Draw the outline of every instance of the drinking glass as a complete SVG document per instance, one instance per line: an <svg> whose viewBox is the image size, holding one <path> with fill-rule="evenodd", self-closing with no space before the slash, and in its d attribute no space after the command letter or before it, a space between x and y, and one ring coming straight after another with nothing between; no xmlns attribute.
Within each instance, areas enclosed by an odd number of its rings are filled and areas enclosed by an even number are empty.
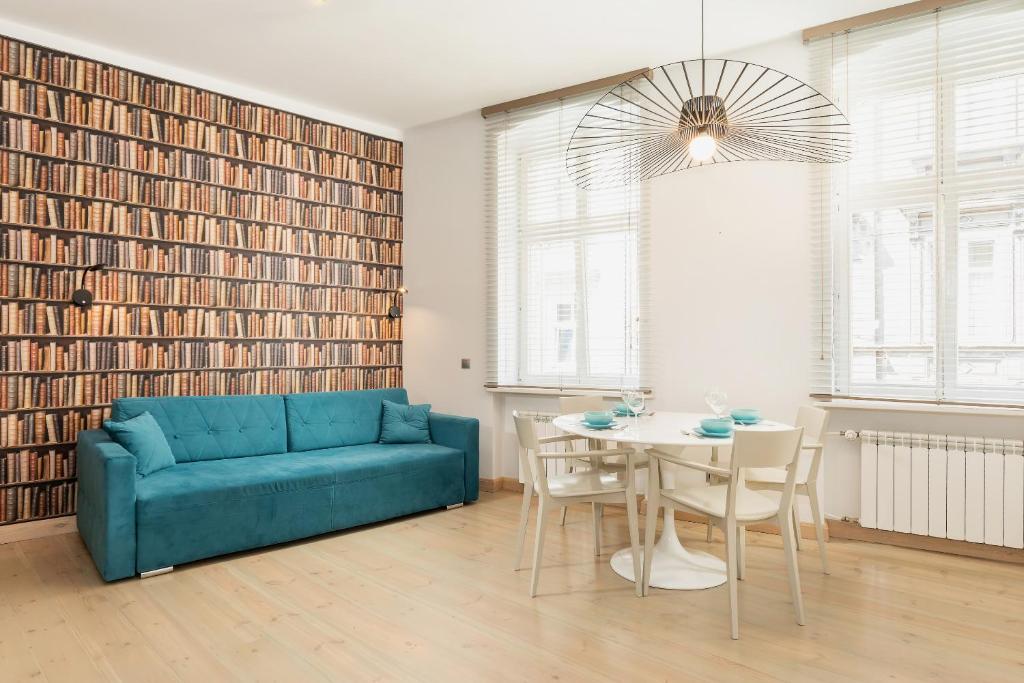
<svg viewBox="0 0 1024 683"><path fill-rule="evenodd" d="M718 387L712 387L706 391L704 397L705 401L716 417L722 418L727 408L728 402L728 395Z"/></svg>
<svg viewBox="0 0 1024 683"><path fill-rule="evenodd" d="M639 390L624 390L622 393L623 402L626 407L628 412L633 414L634 430L638 422L639 413L643 411L645 402L645 397L643 392Z"/></svg>

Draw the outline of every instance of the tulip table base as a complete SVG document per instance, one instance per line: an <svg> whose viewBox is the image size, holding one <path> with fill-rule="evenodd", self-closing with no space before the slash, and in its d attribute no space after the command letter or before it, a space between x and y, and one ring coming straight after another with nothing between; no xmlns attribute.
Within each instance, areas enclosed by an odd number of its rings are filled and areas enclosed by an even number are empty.
<svg viewBox="0 0 1024 683"><path fill-rule="evenodd" d="M675 530L673 510L665 510L665 522L661 537L655 545L651 571L650 586L664 589L689 590L712 588L723 584L727 581L726 566L724 561L706 552L686 550L681 543ZM628 547L615 552L611 560L611 567L617 574L630 581L634 581L632 550ZM641 542L644 531L641 523Z"/></svg>

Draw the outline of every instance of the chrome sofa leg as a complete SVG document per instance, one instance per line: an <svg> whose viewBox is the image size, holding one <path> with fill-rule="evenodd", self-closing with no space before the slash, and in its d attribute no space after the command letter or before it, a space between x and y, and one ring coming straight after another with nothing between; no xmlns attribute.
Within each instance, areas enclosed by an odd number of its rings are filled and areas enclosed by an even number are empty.
<svg viewBox="0 0 1024 683"><path fill-rule="evenodd" d="M170 567L165 567L143 572L140 573L140 578L144 579L168 573L172 572L174 568L173 566L168 566Z"/></svg>
<svg viewBox="0 0 1024 683"><path fill-rule="evenodd" d="M463 507L464 503L455 503L457 504L448 505L446 506L446 510L451 510L457 508Z"/></svg>

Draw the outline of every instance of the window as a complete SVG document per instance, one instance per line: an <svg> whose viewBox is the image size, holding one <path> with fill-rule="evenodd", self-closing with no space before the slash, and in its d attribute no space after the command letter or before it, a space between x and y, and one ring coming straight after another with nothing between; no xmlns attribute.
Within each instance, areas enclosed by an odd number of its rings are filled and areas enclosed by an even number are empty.
<svg viewBox="0 0 1024 683"><path fill-rule="evenodd" d="M1007 0L982 0L889 24L840 34L812 45L814 76L851 119L856 143L850 163L818 168L812 204L817 221L814 362L814 393L838 396L897 398L957 402L1024 403L1024 252L1024 54L1018 37L1024 34L1024 2Z"/></svg>
<svg viewBox="0 0 1024 683"><path fill-rule="evenodd" d="M615 389L647 385L643 370L646 349L646 193L642 186L580 191L566 173L565 150L578 122L602 93L596 93L489 117L487 124L488 259L490 298L488 384L492 386L520 386Z"/></svg>

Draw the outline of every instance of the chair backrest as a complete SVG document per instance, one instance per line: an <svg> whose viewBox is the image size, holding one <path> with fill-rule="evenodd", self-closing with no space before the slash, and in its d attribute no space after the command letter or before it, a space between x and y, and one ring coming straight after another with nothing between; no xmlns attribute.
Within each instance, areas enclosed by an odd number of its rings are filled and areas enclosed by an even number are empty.
<svg viewBox="0 0 1024 683"><path fill-rule="evenodd" d="M518 411L513 411L513 418L520 447L529 450L539 450L540 446L536 433L534 419L531 417L521 415Z"/></svg>
<svg viewBox="0 0 1024 683"><path fill-rule="evenodd" d="M804 427L804 443L811 443L824 444L829 416L828 411L812 406L799 406L796 422L796 427ZM807 475L807 482L817 482L818 474L823 453L823 448L815 451Z"/></svg>
<svg viewBox="0 0 1024 683"><path fill-rule="evenodd" d="M764 431L739 431L735 433L730 465L731 475L728 486L727 516L734 516L736 507L737 484L740 480L740 469L756 467L786 467L787 474L780 501L780 510L789 510L794 496L798 463L803 435L803 427L790 428L792 429Z"/></svg>
<svg viewBox="0 0 1024 683"><path fill-rule="evenodd" d="M817 443L821 443L826 430L830 412L813 406L800 406L798 410L795 426L804 428L804 437L807 442Z"/></svg>
<svg viewBox="0 0 1024 683"><path fill-rule="evenodd" d="M794 463L799 453L803 432L802 427L780 430L737 430L735 433L731 459L733 468L768 467L787 467Z"/></svg>
<svg viewBox="0 0 1024 683"><path fill-rule="evenodd" d="M519 443L520 462L523 470L531 475L534 486L538 493L546 495L548 492L546 470L542 467L537 454L540 450L540 444L536 434L534 418L522 415L517 411L513 411L513 418Z"/></svg>
<svg viewBox="0 0 1024 683"><path fill-rule="evenodd" d="M560 414L567 414L582 413L588 411L600 411L609 409L601 396L563 396L559 398Z"/></svg>

